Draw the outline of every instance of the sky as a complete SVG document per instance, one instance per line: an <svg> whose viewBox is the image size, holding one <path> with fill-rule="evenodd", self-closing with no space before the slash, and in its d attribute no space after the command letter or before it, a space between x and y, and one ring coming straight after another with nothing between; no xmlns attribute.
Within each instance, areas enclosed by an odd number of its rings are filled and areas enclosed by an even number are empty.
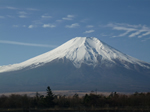
<svg viewBox="0 0 150 112"><path fill-rule="evenodd" d="M59 46L69 40L76 37L95 37L122 52L136 58L150 63L150 0L0 0L0 66L5 65L13 64L22 62L26 60L49 51Z"/></svg>

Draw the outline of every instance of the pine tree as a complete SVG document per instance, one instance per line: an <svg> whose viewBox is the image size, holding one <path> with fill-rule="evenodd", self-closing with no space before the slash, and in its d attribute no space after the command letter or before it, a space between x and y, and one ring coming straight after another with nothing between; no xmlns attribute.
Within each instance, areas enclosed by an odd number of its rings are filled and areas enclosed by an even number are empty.
<svg viewBox="0 0 150 112"><path fill-rule="evenodd" d="M47 94L45 98L45 102L47 107L53 107L54 106L54 102L53 99L54 101L54 96L53 92L52 92L50 87L48 86L46 90L47 92Z"/></svg>

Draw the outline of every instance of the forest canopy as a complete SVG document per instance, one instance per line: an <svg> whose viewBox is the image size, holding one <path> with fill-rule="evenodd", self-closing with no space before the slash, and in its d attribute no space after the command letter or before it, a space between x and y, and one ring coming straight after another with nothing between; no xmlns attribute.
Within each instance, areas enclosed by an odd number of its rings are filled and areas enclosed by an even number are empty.
<svg viewBox="0 0 150 112"><path fill-rule="evenodd" d="M128 95L124 94L116 93L118 92L113 92L109 95L108 96L101 94L91 93L83 95L85 96L80 96L77 94L72 95L74 96L56 95L54 94L49 86L48 86L46 90L47 94L44 96L45 95L40 95L37 91L35 95L35 96L32 97L25 94L26 95L12 94L8 96L4 95L1 95L0 98L0 108L15 108L23 108L27 109L31 108L33 109L44 108L63 109L61 108L70 109L91 109L114 108L136 108L150 109L150 92L144 93L140 93L136 92L133 94Z"/></svg>

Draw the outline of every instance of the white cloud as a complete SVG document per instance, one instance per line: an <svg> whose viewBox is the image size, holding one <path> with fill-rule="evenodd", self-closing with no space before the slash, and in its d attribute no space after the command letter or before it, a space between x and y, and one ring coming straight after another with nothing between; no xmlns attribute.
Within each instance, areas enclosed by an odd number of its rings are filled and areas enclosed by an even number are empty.
<svg viewBox="0 0 150 112"><path fill-rule="evenodd" d="M56 25L48 24L44 24L43 27L46 28L52 28L56 27Z"/></svg>
<svg viewBox="0 0 150 112"><path fill-rule="evenodd" d="M67 17L71 18L75 16L73 15L67 15Z"/></svg>
<svg viewBox="0 0 150 112"><path fill-rule="evenodd" d="M93 28L95 26L91 25L87 25L86 28Z"/></svg>
<svg viewBox="0 0 150 112"><path fill-rule="evenodd" d="M73 20L74 16L75 15L67 15L67 17L64 17L61 19L66 20Z"/></svg>
<svg viewBox="0 0 150 112"><path fill-rule="evenodd" d="M28 29L29 27L30 29L36 27L35 25L29 25Z"/></svg>
<svg viewBox="0 0 150 112"><path fill-rule="evenodd" d="M67 25L66 24L66 28L75 28L79 26L81 26L77 23L73 23L75 24Z"/></svg>
<svg viewBox="0 0 150 112"><path fill-rule="evenodd" d="M87 31L83 32L85 33L91 33L95 31L93 30L89 30Z"/></svg>
<svg viewBox="0 0 150 112"><path fill-rule="evenodd" d="M44 15L40 16L44 19L48 19L52 18L52 16L46 15Z"/></svg>
<svg viewBox="0 0 150 112"><path fill-rule="evenodd" d="M25 46L29 46L42 47L52 47L53 48L57 46L53 45L48 45L42 44L28 43L18 42L14 41L0 40L0 43L7 44L21 45Z"/></svg>
<svg viewBox="0 0 150 112"><path fill-rule="evenodd" d="M114 30L125 31L124 33L120 34L117 36L116 35L112 37L118 37L127 36L131 38L132 37L136 37L141 38L145 36L150 35L150 27L148 27L144 25L138 24L140 25L133 25L121 23L109 23L111 24L107 24L106 27L110 27Z"/></svg>

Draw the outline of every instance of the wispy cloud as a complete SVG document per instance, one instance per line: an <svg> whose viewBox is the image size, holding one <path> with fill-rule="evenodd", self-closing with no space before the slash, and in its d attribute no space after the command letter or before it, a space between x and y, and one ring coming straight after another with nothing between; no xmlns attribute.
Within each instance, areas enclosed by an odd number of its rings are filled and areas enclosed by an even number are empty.
<svg viewBox="0 0 150 112"><path fill-rule="evenodd" d="M18 13L22 15L28 14L24 11L19 11Z"/></svg>
<svg viewBox="0 0 150 112"><path fill-rule="evenodd" d="M140 33L145 32L144 30L137 30L137 31L129 35L129 37L134 37L140 35ZM141 37L142 37L142 36L141 35Z"/></svg>
<svg viewBox="0 0 150 112"><path fill-rule="evenodd" d="M18 13L20 18L27 18L27 13L24 11L19 11Z"/></svg>
<svg viewBox="0 0 150 112"><path fill-rule="evenodd" d="M143 42L149 40L150 40L150 36L149 38L146 38L141 41Z"/></svg>
<svg viewBox="0 0 150 112"><path fill-rule="evenodd" d="M44 15L40 16L44 19L48 19L52 18L52 16L46 15Z"/></svg>
<svg viewBox="0 0 150 112"><path fill-rule="evenodd" d="M15 10L19 8L8 6L5 8L13 10Z"/></svg>
<svg viewBox="0 0 150 112"><path fill-rule="evenodd" d="M4 16L0 16L0 19L4 19L5 17Z"/></svg>
<svg viewBox="0 0 150 112"><path fill-rule="evenodd" d="M85 33L91 33L95 31L93 30L89 30L87 31L83 32Z"/></svg>
<svg viewBox="0 0 150 112"><path fill-rule="evenodd" d="M108 34L102 33L99 35L106 37L110 37L114 34Z"/></svg>
<svg viewBox="0 0 150 112"><path fill-rule="evenodd" d="M87 25L86 28L93 28L95 26L91 25Z"/></svg>
<svg viewBox="0 0 150 112"><path fill-rule="evenodd" d="M20 18L27 18L27 16L25 15L19 15Z"/></svg>
<svg viewBox="0 0 150 112"><path fill-rule="evenodd" d="M56 22L62 22L62 20L56 20Z"/></svg>
<svg viewBox="0 0 150 112"><path fill-rule="evenodd" d="M19 9L21 8L17 8L12 6L8 6L4 7L0 7L4 9L17 10L21 10L23 8ZM38 9L34 8L25 8L24 10L34 11L38 11Z"/></svg>
<svg viewBox="0 0 150 112"><path fill-rule="evenodd" d="M57 26L55 25L49 24L45 24L41 27L48 28L53 28Z"/></svg>
<svg viewBox="0 0 150 112"><path fill-rule="evenodd" d="M15 18L15 17L11 15L7 15L8 18Z"/></svg>
<svg viewBox="0 0 150 112"><path fill-rule="evenodd" d="M38 11L38 9L32 8L27 8L27 10L34 11Z"/></svg>
<svg viewBox="0 0 150 112"><path fill-rule="evenodd" d="M43 19L49 19L53 17L48 14L44 14L40 17Z"/></svg>
<svg viewBox="0 0 150 112"><path fill-rule="evenodd" d="M26 27L26 25L13 25L11 26L17 28L22 27Z"/></svg>
<svg viewBox="0 0 150 112"><path fill-rule="evenodd" d="M18 25L13 25L13 27L17 27L16 28L20 26Z"/></svg>
<svg viewBox="0 0 150 112"><path fill-rule="evenodd" d="M64 17L61 19L66 20L73 20L74 16L75 15L67 15L67 17Z"/></svg>
<svg viewBox="0 0 150 112"><path fill-rule="evenodd" d="M138 24L140 25L133 25L121 23L110 23L106 25L106 27L110 27L114 30L123 31L125 32L118 35L114 35L113 37L119 37L126 36L132 38L130 37L134 37L141 38L145 36L150 35L150 27L148 27L144 25Z"/></svg>
<svg viewBox="0 0 150 112"><path fill-rule="evenodd" d="M115 30L119 30L128 31L128 33L132 31L136 31L137 29L133 27L127 27L127 25L117 24L116 24L111 23L106 25L109 27L111 27Z"/></svg>
<svg viewBox="0 0 150 112"><path fill-rule="evenodd" d="M75 28L79 26L81 26L77 23L73 23L75 24L67 25L66 24L66 28Z"/></svg>
<svg viewBox="0 0 150 112"><path fill-rule="evenodd" d="M87 18L85 19L83 19L79 22L86 23L91 19Z"/></svg>
<svg viewBox="0 0 150 112"><path fill-rule="evenodd" d="M18 42L14 41L0 40L0 43L7 44L20 45L24 46L28 46L41 47L48 47L55 48L57 46L55 45L50 45L42 44L28 43Z"/></svg>
<svg viewBox="0 0 150 112"><path fill-rule="evenodd" d="M35 20L31 22L33 22L33 24L39 25L44 24L42 20Z"/></svg>
<svg viewBox="0 0 150 112"><path fill-rule="evenodd" d="M150 35L150 31L148 32L147 32L143 34L138 36L140 38L144 36Z"/></svg>

